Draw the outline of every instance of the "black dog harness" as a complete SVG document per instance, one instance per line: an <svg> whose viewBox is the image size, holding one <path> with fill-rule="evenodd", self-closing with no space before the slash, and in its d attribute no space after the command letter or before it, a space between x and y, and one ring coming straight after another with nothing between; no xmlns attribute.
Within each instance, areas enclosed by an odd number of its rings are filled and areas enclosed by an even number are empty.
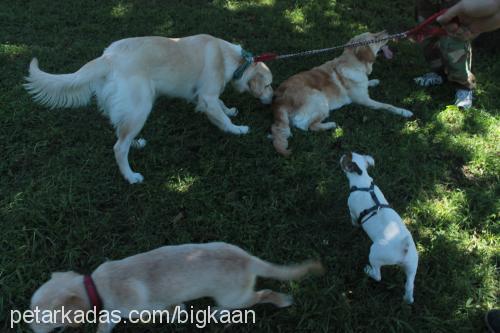
<svg viewBox="0 0 500 333"><path fill-rule="evenodd" d="M359 188L355 186L351 187L350 189L350 193L352 193L358 191L369 192L375 204L375 205L370 208L363 210L360 214L357 220L357 224L361 225L367 221L378 213L379 209L384 208L393 208L388 204L381 204L376 195L374 191L374 186L373 181L370 186L371 187L365 188ZM364 218L368 215L369 215L365 220Z"/></svg>

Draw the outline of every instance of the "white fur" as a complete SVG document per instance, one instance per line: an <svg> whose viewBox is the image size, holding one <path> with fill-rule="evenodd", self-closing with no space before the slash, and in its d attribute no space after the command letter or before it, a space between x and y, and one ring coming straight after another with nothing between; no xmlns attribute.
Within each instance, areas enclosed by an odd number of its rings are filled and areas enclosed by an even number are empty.
<svg viewBox="0 0 500 333"><path fill-rule="evenodd" d="M401 218L394 209L382 208L372 217L362 224L363 228L373 242L370 250L369 259L369 264L365 268L365 272L371 277L377 281L381 281L381 275L380 268L384 265L399 265L404 269L407 278L405 286L405 293L403 298L406 302L411 304L414 300L413 295L414 281L418 265L418 255L415 244L411 235ZM359 154L352 152L352 162L356 164L363 173L360 175L343 167L342 168L349 180L349 187L355 186L359 188L369 188L373 180L367 173L367 168L374 165L374 160L371 156ZM356 191L351 193L348 199L348 205L353 225L358 226L357 220L363 210L370 208L375 205L369 192L360 191ZM374 186L374 191L381 204L389 204L378 186ZM349 158L344 155L341 159L341 165L343 165L344 159Z"/></svg>
<svg viewBox="0 0 500 333"><path fill-rule="evenodd" d="M128 153L131 145L138 148L144 147L145 141L133 143L146 121L156 98L161 95L182 98L196 103L198 111L204 112L212 122L222 130L235 134L244 134L249 132L249 127L234 125L228 117L238 114L236 108L227 108L219 98L227 83L231 81L234 73L241 61L241 47L208 35L198 35L183 38L145 37L123 39L112 43L104 52L102 56L87 63L75 73L54 75L39 70L37 58L32 60L25 87L37 102L52 108L65 107L77 107L87 105L94 94L97 98L98 104L116 129L118 139L114 147L115 158L122 174L131 184L143 181L143 176L131 170L128 160ZM240 92L247 91L265 103L271 103L273 92L271 86L272 74L262 62L251 65L243 74L242 78L233 82L236 89Z"/></svg>

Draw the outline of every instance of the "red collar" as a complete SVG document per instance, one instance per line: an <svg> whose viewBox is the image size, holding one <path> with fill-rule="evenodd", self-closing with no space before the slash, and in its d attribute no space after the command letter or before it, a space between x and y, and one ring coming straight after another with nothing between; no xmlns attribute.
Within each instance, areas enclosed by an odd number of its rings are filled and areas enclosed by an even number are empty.
<svg viewBox="0 0 500 333"><path fill-rule="evenodd" d="M90 275L85 275L83 280L85 289L93 310L95 310L97 314L98 313L102 310L102 301L92 278Z"/></svg>

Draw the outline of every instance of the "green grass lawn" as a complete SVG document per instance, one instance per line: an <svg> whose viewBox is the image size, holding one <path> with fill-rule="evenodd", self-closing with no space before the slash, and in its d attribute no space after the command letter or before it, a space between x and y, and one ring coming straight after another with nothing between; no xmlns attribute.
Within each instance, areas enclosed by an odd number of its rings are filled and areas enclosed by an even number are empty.
<svg viewBox="0 0 500 333"><path fill-rule="evenodd" d="M462 111L446 106L454 101L454 89L448 86L420 90L411 79L427 70L418 45L407 42L394 43L395 59L376 62L372 77L381 79L381 86L372 89L373 98L413 110L417 119L409 121L393 115L350 105L332 113L331 118L342 128L331 132L305 133L294 129L291 141L292 155L288 160L276 154L267 136L272 120L270 109L248 95L239 95L228 87L222 100L241 111L233 122L251 126L250 134L241 137L222 133L185 101L159 98L141 135L149 141L144 151L131 151L131 166L145 176L145 183L133 186L126 184L115 163L112 148L115 138L113 130L93 105L85 108L52 110L34 104L22 85L31 58L37 56L43 70L55 73L72 72L99 55L110 42L126 37L148 35L183 36L204 32L235 42L256 53L273 51L286 52L339 45L360 32L384 30L398 32L414 25L412 1L394 0L243 1L159 0L88 1L4 0L0 4L0 332L10 331L9 310L27 308L33 291L55 271L73 270L87 274L107 259L117 259L168 244L217 241L231 242L262 258L281 264L319 257L327 269L326 275L288 283L260 279L257 286L292 293L296 304L283 310L264 305L257 306L257 324L230 327L229 331L293 332L299 330L353 332L485 332L481 317L488 308L499 306L500 210L499 192L500 158L500 79L499 34L487 35L476 42L474 68L479 84L474 109ZM396 267L384 267L380 284L366 277L363 271L371 243L365 233L351 226L347 208L348 183L337 163L342 153L352 150L373 155L377 163L371 174L410 228L421 257L415 285L415 305L409 306L402 302L404 273ZM296 72L315 66L340 54L332 54L268 63L274 74L274 87ZM194 326L118 325L115 332L191 331ZM222 331L224 327L212 325L209 331ZM16 326L15 332L28 331L26 326ZM185 212L185 219L174 219L181 212ZM96 327L89 326L83 331L92 332Z"/></svg>

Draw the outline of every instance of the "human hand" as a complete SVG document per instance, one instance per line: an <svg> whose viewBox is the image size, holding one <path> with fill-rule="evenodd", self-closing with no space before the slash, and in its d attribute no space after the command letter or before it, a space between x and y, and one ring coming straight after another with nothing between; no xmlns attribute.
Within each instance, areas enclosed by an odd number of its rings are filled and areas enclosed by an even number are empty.
<svg viewBox="0 0 500 333"><path fill-rule="evenodd" d="M500 28L500 0L462 0L454 6L450 7L444 14L438 17L437 21L442 24L449 33L460 38L469 40L472 39L481 33L495 30ZM455 21L458 17L458 23Z"/></svg>

